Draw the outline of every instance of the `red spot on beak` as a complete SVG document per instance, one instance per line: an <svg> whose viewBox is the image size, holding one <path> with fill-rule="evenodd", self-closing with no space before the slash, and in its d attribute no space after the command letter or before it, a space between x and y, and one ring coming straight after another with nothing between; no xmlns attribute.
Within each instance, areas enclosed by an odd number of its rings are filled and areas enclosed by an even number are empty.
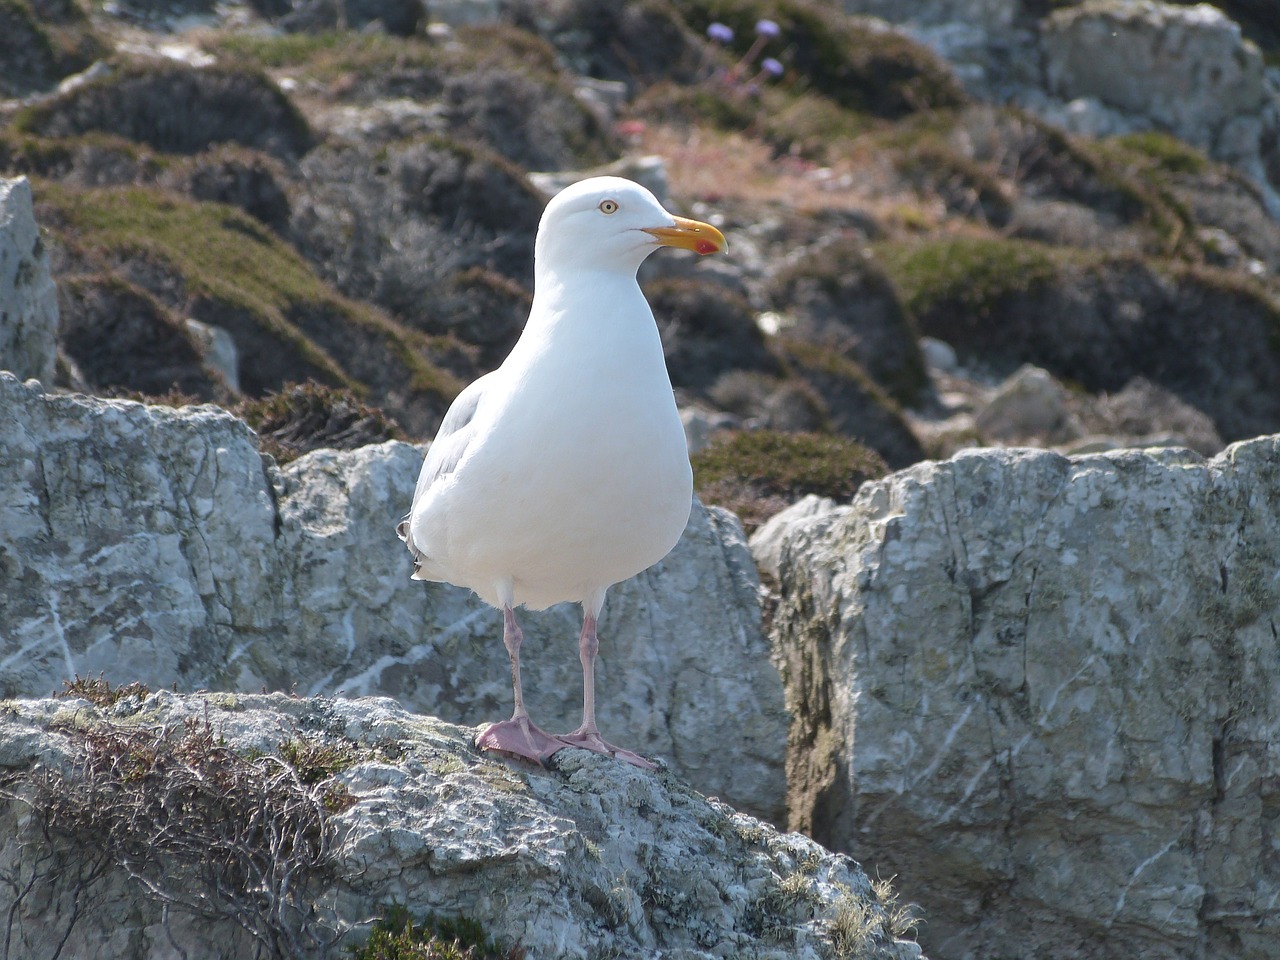
<svg viewBox="0 0 1280 960"><path fill-rule="evenodd" d="M715 253L719 250L718 246L711 241L703 239L696 242L695 247L696 252L701 255L707 255Z"/></svg>

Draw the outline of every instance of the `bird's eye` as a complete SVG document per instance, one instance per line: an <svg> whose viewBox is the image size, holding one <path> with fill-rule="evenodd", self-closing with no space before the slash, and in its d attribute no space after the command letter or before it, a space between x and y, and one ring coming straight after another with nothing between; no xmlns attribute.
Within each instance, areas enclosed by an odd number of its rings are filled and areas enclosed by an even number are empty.
<svg viewBox="0 0 1280 960"><path fill-rule="evenodd" d="M616 212L619 208L619 204L615 201L611 199L605 199L600 202L599 206L599 210L606 215L610 215Z"/></svg>

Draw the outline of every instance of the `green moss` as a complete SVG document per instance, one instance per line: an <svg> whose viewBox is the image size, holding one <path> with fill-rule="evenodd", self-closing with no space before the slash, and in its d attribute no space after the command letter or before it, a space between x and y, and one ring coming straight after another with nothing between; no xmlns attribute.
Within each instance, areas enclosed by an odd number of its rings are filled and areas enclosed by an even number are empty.
<svg viewBox="0 0 1280 960"><path fill-rule="evenodd" d="M1203 153L1171 135L1156 131L1146 131L1126 134L1114 138L1115 142L1127 149L1151 159L1160 169L1172 173L1200 174L1210 166L1210 161Z"/></svg>
<svg viewBox="0 0 1280 960"><path fill-rule="evenodd" d="M848 501L865 480L879 478L888 472L883 460L873 451L849 439L831 435L760 430L731 433L692 457L696 488L702 500L736 510L747 525L755 526L770 514L809 493Z"/></svg>
<svg viewBox="0 0 1280 960"><path fill-rule="evenodd" d="M384 917L375 923L368 941L357 947L347 947L347 953L355 960L523 960L526 951L517 945L504 949L488 937L482 924L468 917L447 917L430 913L423 921L415 922L405 906L393 904L386 909Z"/></svg>
<svg viewBox="0 0 1280 960"><path fill-rule="evenodd" d="M260 222L235 208L215 203L196 203L155 188L137 187L76 190L54 183L39 183L37 193L49 227L85 261L108 273L120 262L149 263L176 280L176 307L183 308L206 299L245 313L274 340L281 341L326 380L363 395L369 386L350 372L357 346L362 341L380 354L390 353L408 373L411 390L443 398L453 397L461 387L457 380L424 359L428 345L426 338L399 325L374 308L339 296L316 275L308 263ZM342 332L327 350L316 339L326 331L332 340Z"/></svg>
<svg viewBox="0 0 1280 960"><path fill-rule="evenodd" d="M313 786L360 762L361 756L352 744L342 741L331 743L300 737L294 737L280 742L279 755L293 768L304 785Z"/></svg>
<svg viewBox="0 0 1280 960"><path fill-rule="evenodd" d="M383 66L405 56L408 51L420 51L424 60L432 57L426 43L394 37L381 32L331 31L264 34L239 31L210 35L206 44L231 61L266 69L291 68L306 65L318 69L321 65L337 74L352 69Z"/></svg>
<svg viewBox="0 0 1280 960"><path fill-rule="evenodd" d="M876 245L874 250L910 311L917 316L924 316L944 301L966 312L986 317L1002 298L1051 282L1058 274L1060 259L1070 254L1061 250L1028 241L1013 241L995 237L960 236L905 244L885 243Z"/></svg>
<svg viewBox="0 0 1280 960"><path fill-rule="evenodd" d="M86 13L74 2L38 4L38 9L26 0L0 0L0 96L22 96L49 88L68 75L84 69L104 54L104 46L93 31Z"/></svg>
<svg viewBox="0 0 1280 960"><path fill-rule="evenodd" d="M796 154L809 159L824 161L842 149L842 145L874 128L876 123L868 114L841 106L830 98L811 92L791 93L771 90L765 92L759 123L761 134L779 154Z"/></svg>
<svg viewBox="0 0 1280 960"><path fill-rule="evenodd" d="M739 131L747 129L753 122L757 114L756 106L748 99L737 97L723 88L709 84L689 86L666 82L654 85L638 98L634 106L637 114L661 118L665 122L677 121L690 125L703 124L727 131Z"/></svg>
<svg viewBox="0 0 1280 960"><path fill-rule="evenodd" d="M317 347L285 316L292 307L319 301L337 304L338 298L323 285L303 259L254 219L233 208L214 203L194 203L157 189L140 187L74 190L51 183L39 186L40 201L55 215L51 225L63 241L87 260L103 267L129 259L155 263L180 278L188 301L206 297L250 313L268 332L291 345L312 365L348 388L360 389L338 363ZM366 312L352 303L347 309L354 318Z"/></svg>

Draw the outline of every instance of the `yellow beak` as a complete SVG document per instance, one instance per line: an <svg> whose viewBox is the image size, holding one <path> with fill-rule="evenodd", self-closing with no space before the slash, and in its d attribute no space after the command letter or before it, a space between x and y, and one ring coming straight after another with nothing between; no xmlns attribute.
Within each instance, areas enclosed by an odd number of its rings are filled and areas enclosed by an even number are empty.
<svg viewBox="0 0 1280 960"><path fill-rule="evenodd" d="M728 244L722 233L712 225L695 220L674 216L675 225L670 227L643 228L645 232L656 238L657 244L691 250L701 255L713 254L725 250Z"/></svg>

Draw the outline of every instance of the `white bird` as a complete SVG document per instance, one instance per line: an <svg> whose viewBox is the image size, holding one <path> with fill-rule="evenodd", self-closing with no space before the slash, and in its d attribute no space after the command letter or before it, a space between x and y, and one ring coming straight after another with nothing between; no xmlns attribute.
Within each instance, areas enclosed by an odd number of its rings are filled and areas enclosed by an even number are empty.
<svg viewBox="0 0 1280 960"><path fill-rule="evenodd" d="M640 264L661 245L710 254L726 247L722 233L709 224L670 215L646 188L622 178L599 176L563 189L545 208L535 242L535 294L525 330L502 365L462 391L451 406L424 460L410 512L396 529L415 559L414 579L440 581L466 587L503 612L503 637L513 670L514 710L511 719L488 726L477 738L477 747L542 762L566 746L585 748L652 769L651 762L604 741L595 722L594 681L598 621L608 588L658 562L675 546L687 523L692 501L692 471L656 324L635 277ZM578 601L584 610L579 649L584 678L583 721L575 731L561 736L548 735L530 720L523 701L520 674L521 631L514 611L519 605L538 610L563 601Z"/></svg>

